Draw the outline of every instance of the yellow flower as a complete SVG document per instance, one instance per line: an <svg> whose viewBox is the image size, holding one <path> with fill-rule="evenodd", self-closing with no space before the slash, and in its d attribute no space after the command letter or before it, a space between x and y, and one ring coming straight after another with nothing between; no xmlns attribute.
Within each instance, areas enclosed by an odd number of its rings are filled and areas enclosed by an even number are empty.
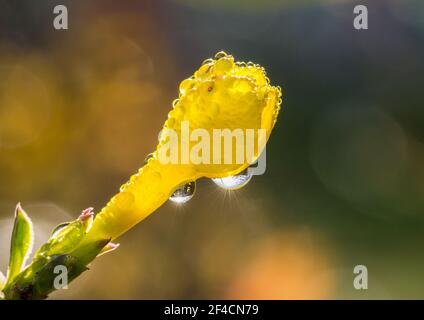
<svg viewBox="0 0 424 320"><path fill-rule="evenodd" d="M223 52L218 52L213 59L208 59L200 67L193 76L181 82L179 89L179 98L173 102L173 106L163 127L164 130L173 129L181 139L181 122L189 122L190 130L205 129L212 137L214 129L243 129L255 129L255 138L257 138L257 129L266 129L266 139L268 139L276 121L281 102L281 89L270 85L264 69L257 64L240 62L235 62L233 57ZM101 211L96 217L90 230L85 238L84 242L100 239L114 239L132 227L154 211L165 202L178 186L202 177L213 178L225 177L239 173L248 167L251 161L246 161L242 163L220 164L169 163L165 164L158 160L158 151L167 142L165 138L161 138L156 150L145 166L129 180ZM258 147L253 154L256 159L261 151ZM193 147L194 142L188 141L189 150Z"/></svg>

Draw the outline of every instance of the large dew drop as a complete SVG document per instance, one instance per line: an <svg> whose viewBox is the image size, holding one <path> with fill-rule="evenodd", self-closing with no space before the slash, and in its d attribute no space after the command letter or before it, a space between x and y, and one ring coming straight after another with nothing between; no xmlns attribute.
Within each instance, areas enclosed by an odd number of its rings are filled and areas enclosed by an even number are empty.
<svg viewBox="0 0 424 320"><path fill-rule="evenodd" d="M244 171L237 175L228 177L211 179L213 182L220 187L229 190L234 190L239 189L243 187L252 179L253 175L249 173L248 174L248 170L244 170Z"/></svg>
<svg viewBox="0 0 424 320"><path fill-rule="evenodd" d="M180 187L173 193L169 199L173 202L181 204L184 203L188 202L194 195L196 187L196 182L192 181Z"/></svg>

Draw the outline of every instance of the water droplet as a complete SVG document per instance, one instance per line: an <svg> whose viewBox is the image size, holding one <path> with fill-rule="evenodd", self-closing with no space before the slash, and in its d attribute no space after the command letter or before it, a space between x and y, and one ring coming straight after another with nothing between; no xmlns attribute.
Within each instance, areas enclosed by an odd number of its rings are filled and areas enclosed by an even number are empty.
<svg viewBox="0 0 424 320"><path fill-rule="evenodd" d="M205 65L209 64L214 62L214 60L210 58L205 60L201 63L202 66Z"/></svg>
<svg viewBox="0 0 424 320"><path fill-rule="evenodd" d="M180 96L186 94L196 83L196 81L192 79L184 79L180 84L179 90L180 94Z"/></svg>
<svg viewBox="0 0 424 320"><path fill-rule="evenodd" d="M125 184L121 185L120 190L120 192L124 192L131 184L131 181L126 182Z"/></svg>
<svg viewBox="0 0 424 320"><path fill-rule="evenodd" d="M134 184L137 180L139 176L139 173L137 173L133 175L130 177L130 183L133 183Z"/></svg>
<svg viewBox="0 0 424 320"><path fill-rule="evenodd" d="M214 57L216 59L214 60L218 60L220 59L228 56L227 53L223 52L225 51L221 51L217 53L216 53Z"/></svg>
<svg viewBox="0 0 424 320"><path fill-rule="evenodd" d="M144 160L144 165L146 165L149 161L151 159L154 157L153 154L154 153L151 153L147 155Z"/></svg>
<svg viewBox="0 0 424 320"><path fill-rule="evenodd" d="M173 202L178 203L185 203L191 199L194 195L196 187L196 183L197 182L194 181L187 183L184 185L175 190L175 191L171 196L169 199Z"/></svg>
<svg viewBox="0 0 424 320"><path fill-rule="evenodd" d="M214 70L215 74L221 76L226 74L226 73L230 72L233 67L233 60L227 58L223 58L215 62Z"/></svg>
<svg viewBox="0 0 424 320"><path fill-rule="evenodd" d="M211 68L212 64L210 63L206 63L207 60L205 60L204 64L194 73L195 78L200 79L206 77L208 73ZM214 61L212 60L211 60L212 62Z"/></svg>
<svg viewBox="0 0 424 320"><path fill-rule="evenodd" d="M175 119L173 117L169 117L166 123L166 127L170 128L174 128L173 127L175 123Z"/></svg>
<svg viewBox="0 0 424 320"><path fill-rule="evenodd" d="M239 189L243 187L250 181L253 176L253 175L248 173L247 169L237 175L228 177L212 179L215 184L222 188L229 190L234 190Z"/></svg>

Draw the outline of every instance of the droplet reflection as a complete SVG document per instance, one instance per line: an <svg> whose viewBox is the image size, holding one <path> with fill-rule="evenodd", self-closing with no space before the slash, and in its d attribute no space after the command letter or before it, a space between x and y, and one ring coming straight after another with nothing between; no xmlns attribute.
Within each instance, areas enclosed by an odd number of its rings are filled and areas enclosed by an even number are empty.
<svg viewBox="0 0 424 320"><path fill-rule="evenodd" d="M213 182L220 187L229 190L234 190L239 189L243 187L250 181L253 176L253 175L249 173L247 172L249 171L245 170L244 171L237 175L228 177L212 179Z"/></svg>
<svg viewBox="0 0 424 320"><path fill-rule="evenodd" d="M173 193L169 199L170 200L175 203L180 203L180 204L188 202L189 200L193 198L195 192L196 186L196 182L192 181L180 187Z"/></svg>

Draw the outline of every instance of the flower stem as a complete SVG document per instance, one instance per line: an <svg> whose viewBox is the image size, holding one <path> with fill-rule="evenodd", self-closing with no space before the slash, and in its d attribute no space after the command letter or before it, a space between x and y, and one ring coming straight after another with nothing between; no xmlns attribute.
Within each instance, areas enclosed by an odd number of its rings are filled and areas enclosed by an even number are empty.
<svg viewBox="0 0 424 320"><path fill-rule="evenodd" d="M162 164L156 159L151 159L137 174L133 175L127 183L121 187L121 191L112 198L96 217L91 228L86 237L84 242L108 238L113 240L115 239L151 214L167 200L177 187L187 182L197 178L194 170L188 165L166 164Z"/></svg>

